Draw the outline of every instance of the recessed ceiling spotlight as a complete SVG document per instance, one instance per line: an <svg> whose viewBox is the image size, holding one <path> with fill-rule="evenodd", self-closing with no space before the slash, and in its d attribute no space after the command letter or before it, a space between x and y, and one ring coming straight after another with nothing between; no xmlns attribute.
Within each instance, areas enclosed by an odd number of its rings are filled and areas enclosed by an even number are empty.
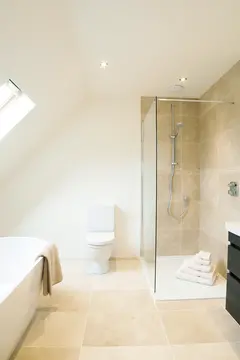
<svg viewBox="0 0 240 360"><path fill-rule="evenodd" d="M181 82L183 82L187 81L187 77L183 77L179 78L180 83Z"/></svg>
<svg viewBox="0 0 240 360"><path fill-rule="evenodd" d="M105 70L107 68L108 64L108 62L106 61L101 61L100 66L100 68Z"/></svg>

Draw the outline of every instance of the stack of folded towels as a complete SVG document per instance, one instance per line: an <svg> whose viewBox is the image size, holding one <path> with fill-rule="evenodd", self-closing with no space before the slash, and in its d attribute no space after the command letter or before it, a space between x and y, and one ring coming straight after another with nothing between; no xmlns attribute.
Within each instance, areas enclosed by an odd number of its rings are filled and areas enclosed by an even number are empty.
<svg viewBox="0 0 240 360"><path fill-rule="evenodd" d="M189 260L186 260L177 272L176 275L178 279L180 279L198 283L208 285L213 285L216 279L217 274L216 273L215 268L212 264L211 259L211 253L203 251L201 251L198 253Z"/></svg>

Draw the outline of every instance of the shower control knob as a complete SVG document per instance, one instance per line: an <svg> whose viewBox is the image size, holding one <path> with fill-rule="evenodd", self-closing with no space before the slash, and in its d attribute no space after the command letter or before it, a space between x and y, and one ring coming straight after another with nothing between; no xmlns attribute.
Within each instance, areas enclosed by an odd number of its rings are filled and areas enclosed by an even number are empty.
<svg viewBox="0 0 240 360"><path fill-rule="evenodd" d="M228 189L228 194L231 196L237 197L239 193L238 184L237 182L231 181L228 185L229 191Z"/></svg>

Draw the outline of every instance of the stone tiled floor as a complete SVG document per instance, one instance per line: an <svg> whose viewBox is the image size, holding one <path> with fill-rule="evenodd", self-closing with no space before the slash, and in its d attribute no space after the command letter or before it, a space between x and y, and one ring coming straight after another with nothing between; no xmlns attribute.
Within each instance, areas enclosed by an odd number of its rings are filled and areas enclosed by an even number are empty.
<svg viewBox="0 0 240 360"><path fill-rule="evenodd" d="M55 287L53 298L42 298L34 321L28 332L18 353L14 360L130 360L134 359L169 360L233 360L240 359L240 328L224 309L224 304L222 300L183 301L159 302L155 304L149 290L139 262L135 260L121 260L111 263L111 272L101 276L90 276L85 274L83 262L77 261L67 261L63 263L64 281Z"/></svg>

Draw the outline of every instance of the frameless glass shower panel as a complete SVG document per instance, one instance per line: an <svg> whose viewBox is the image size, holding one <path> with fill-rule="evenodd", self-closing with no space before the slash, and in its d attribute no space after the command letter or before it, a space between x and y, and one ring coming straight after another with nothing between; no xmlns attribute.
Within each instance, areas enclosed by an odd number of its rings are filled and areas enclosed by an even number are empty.
<svg viewBox="0 0 240 360"><path fill-rule="evenodd" d="M155 289L156 269L156 211L157 213L156 204L157 193L156 186L157 186L156 179L156 170L157 153L156 149L157 145L156 138L156 111L157 103L155 98L150 99L148 98L142 98L142 236L141 253L148 279L152 288Z"/></svg>
<svg viewBox="0 0 240 360"><path fill-rule="evenodd" d="M158 130L157 134L158 152L157 184L158 186L158 256L181 256L194 254L198 249L199 221L200 171L199 146L199 103L175 102L164 102L158 101Z"/></svg>

